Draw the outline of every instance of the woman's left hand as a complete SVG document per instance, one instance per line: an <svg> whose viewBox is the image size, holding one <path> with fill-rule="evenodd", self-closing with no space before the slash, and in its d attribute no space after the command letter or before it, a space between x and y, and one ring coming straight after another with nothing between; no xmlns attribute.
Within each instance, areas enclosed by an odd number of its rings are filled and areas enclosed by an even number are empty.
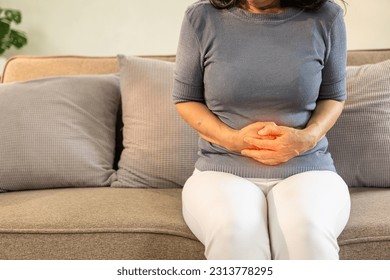
<svg viewBox="0 0 390 280"><path fill-rule="evenodd" d="M241 151L241 154L252 158L266 165L277 165L286 162L312 148L316 145L316 138L311 134L304 130L282 126L278 126L273 123L268 123L265 127L258 132L259 137L246 137L244 141L253 146L257 147L257 149L245 149Z"/></svg>

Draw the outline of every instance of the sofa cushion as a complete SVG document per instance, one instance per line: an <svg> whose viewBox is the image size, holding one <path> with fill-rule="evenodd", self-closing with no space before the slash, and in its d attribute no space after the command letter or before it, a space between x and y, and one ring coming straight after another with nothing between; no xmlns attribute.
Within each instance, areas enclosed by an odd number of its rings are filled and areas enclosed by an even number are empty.
<svg viewBox="0 0 390 280"><path fill-rule="evenodd" d="M204 259L204 247L189 230L182 217L181 198L181 189L94 188L75 188L73 189L52 189L4 193L0 195L0 259L142 259ZM390 218L386 210L390 196L390 189L376 188L351 188L352 211L350 219L345 229L338 239L341 259L390 259Z"/></svg>
<svg viewBox="0 0 390 280"><path fill-rule="evenodd" d="M0 259L203 259L204 247L193 235L184 222L181 212L181 189L92 188L76 188L72 189L55 189L15 192L0 194Z"/></svg>
<svg viewBox="0 0 390 280"><path fill-rule="evenodd" d="M376 64L371 64L359 66L349 66L347 69L347 93L348 95L344 110L336 124L328 133L329 145L329 149L333 157L338 173L342 176L349 186L362 187L390 187L390 83L390 59Z"/></svg>
<svg viewBox="0 0 390 280"><path fill-rule="evenodd" d="M123 140L124 148L119 163L119 169L117 173L117 181L113 182L112 187L156 187L160 188L181 187L193 171L197 155L197 141L198 137L194 131L179 117L171 100L173 80L174 63L157 60L134 57L128 57L122 55L118 56L120 66L120 79L122 99L123 129Z"/></svg>
<svg viewBox="0 0 390 280"><path fill-rule="evenodd" d="M351 211L350 218L344 230L338 239L340 250L340 259L359 259L361 260L368 259L390 260L390 217L389 212L390 190L382 188L362 188L350 188L351 198Z"/></svg>
<svg viewBox="0 0 390 280"><path fill-rule="evenodd" d="M115 149L115 126L120 100L119 79L117 75L95 75L56 77L0 85L0 167L0 188L4 191L44 188L94 186L109 186L115 175L113 164Z"/></svg>

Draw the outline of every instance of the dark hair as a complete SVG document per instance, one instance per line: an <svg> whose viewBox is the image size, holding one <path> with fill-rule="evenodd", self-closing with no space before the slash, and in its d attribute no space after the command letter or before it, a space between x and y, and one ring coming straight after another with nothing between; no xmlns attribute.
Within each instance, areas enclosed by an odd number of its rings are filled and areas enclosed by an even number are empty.
<svg viewBox="0 0 390 280"><path fill-rule="evenodd" d="M328 1L329 0L280 0L280 3L281 7L292 7L301 8L309 10L316 10L320 8L324 3ZM215 8L220 9L230 8L232 7L244 5L246 2L246 0L209 0L210 2ZM341 0L342 3L345 4L345 1Z"/></svg>

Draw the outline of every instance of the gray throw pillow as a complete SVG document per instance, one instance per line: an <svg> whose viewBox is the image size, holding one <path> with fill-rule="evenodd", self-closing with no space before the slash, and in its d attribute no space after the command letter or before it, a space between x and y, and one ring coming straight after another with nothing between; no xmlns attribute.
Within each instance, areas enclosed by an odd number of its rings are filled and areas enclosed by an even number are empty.
<svg viewBox="0 0 390 280"><path fill-rule="evenodd" d="M113 75L93 75L54 77L0 85L0 190L5 191L66 187L108 186L115 177L115 171L113 165L115 150L115 129L117 113L120 103L119 76Z"/></svg>
<svg viewBox="0 0 390 280"><path fill-rule="evenodd" d="M120 79L122 99L122 110L124 127L123 132L123 138L124 149L121 156L117 173L117 180L111 185L115 187L143 187L168 188L181 187L194 170L194 165L197 158L197 135L179 116L171 99L173 82L174 63L151 59L118 55L120 70Z"/></svg>
<svg viewBox="0 0 390 280"><path fill-rule="evenodd" d="M342 176L349 186L360 187L390 187L390 59L381 63L358 66L351 66L347 67L347 98L343 112L336 124L328 133L329 144L329 148L335 163L338 173Z"/></svg>

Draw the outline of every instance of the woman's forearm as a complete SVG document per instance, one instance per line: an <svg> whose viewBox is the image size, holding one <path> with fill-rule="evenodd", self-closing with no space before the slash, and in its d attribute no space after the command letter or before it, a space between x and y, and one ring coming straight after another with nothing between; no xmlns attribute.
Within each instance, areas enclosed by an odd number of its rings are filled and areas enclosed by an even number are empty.
<svg viewBox="0 0 390 280"><path fill-rule="evenodd" d="M201 137L207 141L221 146L226 148L230 150L237 150L235 147L235 138L237 131L231 128L218 119L207 107L205 104L197 102L184 102L176 104L176 108L182 118L193 128L198 132Z"/></svg>
<svg viewBox="0 0 390 280"><path fill-rule="evenodd" d="M344 105L345 101L329 100L322 100L317 102L317 105L304 131L306 131L311 138L312 136L315 143L316 143L322 139L326 134L333 126L336 122L342 112Z"/></svg>

